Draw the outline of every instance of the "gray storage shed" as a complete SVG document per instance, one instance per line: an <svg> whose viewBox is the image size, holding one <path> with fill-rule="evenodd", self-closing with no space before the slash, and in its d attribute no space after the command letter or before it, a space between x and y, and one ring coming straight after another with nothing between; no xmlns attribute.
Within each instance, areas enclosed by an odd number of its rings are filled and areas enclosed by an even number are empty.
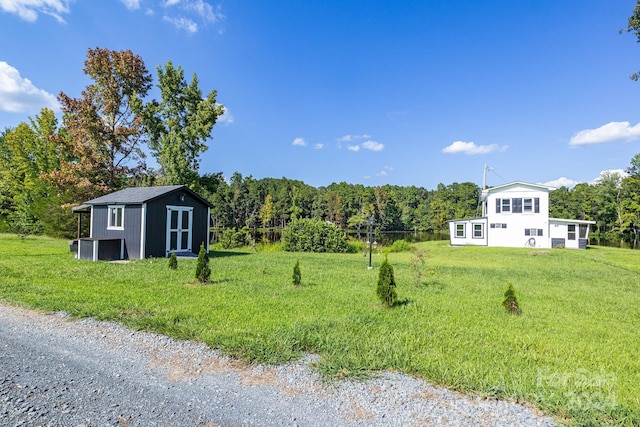
<svg viewBox="0 0 640 427"><path fill-rule="evenodd" d="M86 202L72 210L80 215L90 213L90 238L80 238L77 246L78 258L93 260L142 259L150 257L167 257L173 252L180 254L196 254L202 242L209 251L209 223L211 203L183 185L174 186L140 187L127 188Z"/></svg>

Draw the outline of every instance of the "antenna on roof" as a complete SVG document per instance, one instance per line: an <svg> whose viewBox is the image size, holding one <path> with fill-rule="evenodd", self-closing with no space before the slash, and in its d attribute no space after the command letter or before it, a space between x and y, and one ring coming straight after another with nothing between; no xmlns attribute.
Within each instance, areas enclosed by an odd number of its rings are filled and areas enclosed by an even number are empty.
<svg viewBox="0 0 640 427"><path fill-rule="evenodd" d="M496 172L494 168L489 166L486 164L484 164L483 184L482 189L482 190L487 189L487 172L490 171L492 172L504 182L508 182L501 176Z"/></svg>
<svg viewBox="0 0 640 427"><path fill-rule="evenodd" d="M476 214L479 215L484 215L484 213L482 207L482 191L484 191L487 187L487 173L488 171L494 169L490 167L485 163L484 165L483 178L483 182L481 190L478 197L478 203L476 209Z"/></svg>
<svg viewBox="0 0 640 427"><path fill-rule="evenodd" d="M493 168L488 166L487 165L485 162L484 166L483 181L482 190L486 189L487 187L486 183L487 179L487 171L492 170L493 170Z"/></svg>

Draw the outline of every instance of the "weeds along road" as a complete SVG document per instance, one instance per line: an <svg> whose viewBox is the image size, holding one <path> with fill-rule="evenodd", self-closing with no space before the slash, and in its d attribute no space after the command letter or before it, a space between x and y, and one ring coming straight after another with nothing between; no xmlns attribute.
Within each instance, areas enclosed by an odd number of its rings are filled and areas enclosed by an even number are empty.
<svg viewBox="0 0 640 427"><path fill-rule="evenodd" d="M116 425L139 426L374 426L397 425L553 425L553 421L526 407L507 402L481 400L433 387L419 380L399 374L385 374L380 378L365 382L342 381L336 384L322 383L308 366L309 361L279 367L251 366L224 357L200 344L176 341L160 335L133 331L114 323L89 320L71 320L62 314L48 315L0 304L0 425L76 425L93 426Z"/></svg>

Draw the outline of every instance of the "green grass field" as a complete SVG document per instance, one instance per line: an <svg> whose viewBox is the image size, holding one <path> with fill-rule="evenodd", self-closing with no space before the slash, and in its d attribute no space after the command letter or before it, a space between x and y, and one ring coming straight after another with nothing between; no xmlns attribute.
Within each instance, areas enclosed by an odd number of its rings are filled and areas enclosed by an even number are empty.
<svg viewBox="0 0 640 427"><path fill-rule="evenodd" d="M211 284L201 285L194 280L195 260L180 259L176 272L168 269L166 259L143 260L123 264L75 260L64 240L0 235L0 301L47 311L64 311L76 316L118 321L137 329L151 330L179 338L197 340L244 360L277 364L298 358L304 351L321 355L317 368L329 378L366 376L383 369L397 370L470 394L528 402L569 423L580 425L640 425L640 251L595 247L585 251L569 250L532 251L525 249L449 247L447 242L420 243L419 247L430 251L428 265L436 269L436 276L425 275L420 286L416 287L409 267L410 253L392 253L387 256L394 267L400 303L392 309L384 309L376 297L377 268L384 255L373 255L374 270L367 270L368 259L359 254L318 254L270 252L213 252ZM508 281L513 283L523 315L509 315L501 305ZM292 287L293 266L299 258L303 285Z"/></svg>

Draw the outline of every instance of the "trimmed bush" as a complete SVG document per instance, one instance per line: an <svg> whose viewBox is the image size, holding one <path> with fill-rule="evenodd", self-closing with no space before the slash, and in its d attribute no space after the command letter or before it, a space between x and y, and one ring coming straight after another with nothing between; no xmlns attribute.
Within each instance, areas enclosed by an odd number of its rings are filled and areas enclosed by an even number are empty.
<svg viewBox="0 0 640 427"><path fill-rule="evenodd" d="M177 270L178 266L178 261L175 252L172 252L170 256L168 261L168 265L169 269L173 270Z"/></svg>
<svg viewBox="0 0 640 427"><path fill-rule="evenodd" d="M517 315L521 314L521 310L517 301L513 285L509 281L508 287L504 295L505 298L502 304L505 309L509 312L513 314L517 314Z"/></svg>
<svg viewBox="0 0 640 427"><path fill-rule="evenodd" d="M391 308L395 303L397 298L396 289L396 285L394 277L394 271L386 256L380 267L377 285L377 294L382 303L386 305L386 307Z"/></svg>
<svg viewBox="0 0 640 427"><path fill-rule="evenodd" d="M209 259L204 243L201 243L196 268L196 277L200 283L207 283L209 280L211 272L209 265Z"/></svg>
<svg viewBox="0 0 640 427"><path fill-rule="evenodd" d="M324 221L315 219L298 219L292 221L283 231L281 238L283 250L291 252L323 252L344 253L348 251L349 247L347 234L341 229L333 224L328 223Z"/></svg>
<svg viewBox="0 0 640 427"><path fill-rule="evenodd" d="M295 265L293 269L293 275L292 277L294 286L299 286L301 283L301 273L299 260L297 260Z"/></svg>
<svg viewBox="0 0 640 427"><path fill-rule="evenodd" d="M221 235L218 239L218 243L222 249L231 249L240 248L245 246L249 246L252 242L251 236L247 227L244 227L238 230L235 230L231 228L224 229Z"/></svg>

